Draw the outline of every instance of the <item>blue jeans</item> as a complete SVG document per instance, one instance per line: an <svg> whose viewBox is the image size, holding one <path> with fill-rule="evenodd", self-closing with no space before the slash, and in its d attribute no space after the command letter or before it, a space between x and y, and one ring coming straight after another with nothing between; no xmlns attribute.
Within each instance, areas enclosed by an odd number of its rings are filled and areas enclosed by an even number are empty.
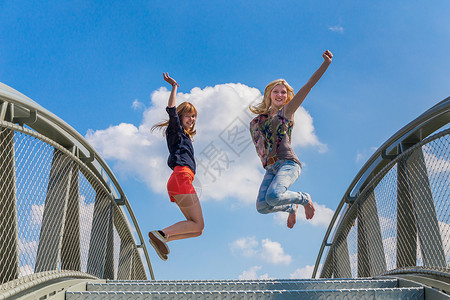
<svg viewBox="0 0 450 300"><path fill-rule="evenodd" d="M280 160L271 165L266 167L266 173L263 179L258 195L256 206L259 213L266 214L281 211L291 213L295 213L296 209L296 204L304 205L308 203L308 193L288 191L288 188L296 181L300 174L301 168L296 162L288 160Z"/></svg>

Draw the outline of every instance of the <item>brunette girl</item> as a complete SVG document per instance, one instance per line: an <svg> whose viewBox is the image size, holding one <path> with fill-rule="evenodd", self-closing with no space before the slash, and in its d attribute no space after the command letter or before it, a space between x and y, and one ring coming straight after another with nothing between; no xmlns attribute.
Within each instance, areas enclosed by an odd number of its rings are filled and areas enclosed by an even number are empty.
<svg viewBox="0 0 450 300"><path fill-rule="evenodd" d="M166 243L175 240L200 236L203 233L204 223L202 211L198 196L192 184L196 169L196 165L194 157L194 151L192 143L193 137L196 133L195 126L197 111L191 103L185 101L176 108L176 95L178 84L173 78L169 77L168 73L163 73L164 80L172 86L171 92L166 110L169 116L169 120L158 123L153 126L151 130L160 129L164 129L165 134L169 151L168 165L173 171L168 181L167 186L168 192L171 202L175 202L178 206L186 219L163 229L149 232L150 243L155 249L158 255L161 259L166 260L170 251Z"/></svg>

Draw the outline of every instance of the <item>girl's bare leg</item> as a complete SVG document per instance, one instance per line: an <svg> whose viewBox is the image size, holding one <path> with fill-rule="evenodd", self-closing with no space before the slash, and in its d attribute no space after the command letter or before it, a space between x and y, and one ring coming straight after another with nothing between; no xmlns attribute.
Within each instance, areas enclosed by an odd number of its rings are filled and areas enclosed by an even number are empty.
<svg viewBox="0 0 450 300"><path fill-rule="evenodd" d="M200 236L203 233L204 223L201 206L197 194L185 194L183 195L178 195L174 196L175 200L181 211L186 218L186 220L174 224L162 230L166 236L168 242L170 241L188 238Z"/></svg>

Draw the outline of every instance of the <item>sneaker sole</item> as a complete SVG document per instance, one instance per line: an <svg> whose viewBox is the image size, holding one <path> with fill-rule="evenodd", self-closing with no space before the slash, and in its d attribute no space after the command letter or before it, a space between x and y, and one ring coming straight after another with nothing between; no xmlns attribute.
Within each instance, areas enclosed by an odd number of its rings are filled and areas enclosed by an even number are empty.
<svg viewBox="0 0 450 300"><path fill-rule="evenodd" d="M166 241L162 235L157 231L153 231L149 233L151 234L155 237L161 242L162 242L163 246L164 246L166 251L167 251L167 256L170 252L170 250L166 242Z"/></svg>
<svg viewBox="0 0 450 300"><path fill-rule="evenodd" d="M166 242L162 235L157 231L152 231L149 233L149 237L151 241L153 239L150 236L150 235L155 238L162 243L163 246L167 253L161 253L164 255L168 255L170 252L170 250L166 243ZM154 243L156 244L157 243L153 242Z"/></svg>
<svg viewBox="0 0 450 300"><path fill-rule="evenodd" d="M160 252L159 249L155 243L149 238L149 242L151 245L155 250L155 251L162 260L165 261L168 259L167 255Z"/></svg>

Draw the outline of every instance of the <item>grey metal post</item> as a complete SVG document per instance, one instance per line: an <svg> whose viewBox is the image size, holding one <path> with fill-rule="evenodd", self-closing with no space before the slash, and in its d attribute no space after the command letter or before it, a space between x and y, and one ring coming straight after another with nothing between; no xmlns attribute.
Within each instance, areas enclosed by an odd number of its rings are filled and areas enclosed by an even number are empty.
<svg viewBox="0 0 450 300"><path fill-rule="evenodd" d="M348 248L347 239L340 239L340 240L336 242L335 252L336 258L335 271L335 275L334 273L335 278L350 278L352 277L350 261L349 253Z"/></svg>
<svg viewBox="0 0 450 300"><path fill-rule="evenodd" d="M119 206L114 206L114 224L120 238L121 243L120 247L119 258L118 270L117 279L128 279L132 278L131 273L132 275L133 259L133 254L135 250L135 246L134 242L129 234L127 225L124 221L124 218L121 210Z"/></svg>
<svg viewBox="0 0 450 300"><path fill-rule="evenodd" d="M348 250L347 238L352 228L356 218L357 214L356 206L352 205L348 210L345 217L341 222L346 225L340 228L336 233L333 239L329 254L326 260L320 276L322 278L330 278L332 274L334 278L338 278L338 274L351 274L350 254ZM331 254L332 259L331 260L328 258Z"/></svg>
<svg viewBox="0 0 450 300"><path fill-rule="evenodd" d="M402 268L416 265L417 249L417 235L416 222L414 216L410 190L406 167L406 159L401 159L397 165L397 255L396 253L397 268Z"/></svg>
<svg viewBox="0 0 450 300"><path fill-rule="evenodd" d="M119 258L118 272L117 279L120 280L124 280L129 279L131 278L132 270L132 265L134 249L133 245L131 240L122 240L121 243Z"/></svg>
<svg viewBox="0 0 450 300"><path fill-rule="evenodd" d="M414 205L414 211L417 223L418 233L422 254L424 267L433 267L446 268L446 259L442 241L433 198L426 167L425 160L423 155L422 148L415 149L407 160L406 164L411 194Z"/></svg>
<svg viewBox="0 0 450 300"><path fill-rule="evenodd" d="M365 247L364 252L367 257L369 272L369 276L374 276L386 272L386 262L384 249L383 245L378 212L374 190L374 188L370 188L366 193L367 197L365 200L359 203L358 212L358 245L362 245Z"/></svg>
<svg viewBox="0 0 450 300"><path fill-rule="evenodd" d="M40 235L36 261L35 272L39 272L51 270L57 270L61 252L65 220L69 195L72 172L72 160L59 150L55 149L53 156L48 185L45 205Z"/></svg>
<svg viewBox="0 0 450 300"><path fill-rule="evenodd" d="M367 244L365 240L365 235L363 231L364 229L363 220L358 217L357 238L357 277L370 277L369 255L367 247ZM359 214L359 210L358 208L358 212Z"/></svg>
<svg viewBox="0 0 450 300"><path fill-rule="evenodd" d="M108 279L114 279L114 235L113 228L114 220L113 221L114 215L115 214L111 213L109 214L108 227L108 233L107 242L106 253L104 270L103 277L101 278Z"/></svg>
<svg viewBox="0 0 450 300"><path fill-rule="evenodd" d="M12 130L0 127L0 199L1 203L0 212L0 226L1 230L0 235L0 260L0 284L18 278L19 268L18 245L17 213L16 200L15 173L14 134Z"/></svg>
<svg viewBox="0 0 450 300"><path fill-rule="evenodd" d="M328 251L327 255L323 264L323 267L320 274L319 278L330 278L334 275L333 274L335 267L336 260L335 257L335 248L332 244Z"/></svg>
<svg viewBox="0 0 450 300"><path fill-rule="evenodd" d="M131 276L132 280L141 280L146 278L140 278L139 276L140 272L138 272L138 269L140 261L139 255L138 251L133 251L134 253L133 252L132 268L132 272Z"/></svg>
<svg viewBox="0 0 450 300"><path fill-rule="evenodd" d="M356 210L354 206L350 206L343 220L341 220L342 224L346 224L345 226L341 226L339 230L335 234L333 238L332 244L327 246L330 246L327 256L323 264L323 268L320 275L320 278L329 278L333 277L336 278L342 275L348 278L352 276L347 277L348 274L351 274L351 270L350 255L348 248L347 239L348 235L352 228L352 225L355 220L356 216Z"/></svg>
<svg viewBox="0 0 450 300"><path fill-rule="evenodd" d="M134 254L135 252L133 263L133 268L134 276L135 280L145 280L147 279L146 274L143 263L142 262L138 248L135 248Z"/></svg>
<svg viewBox="0 0 450 300"><path fill-rule="evenodd" d="M94 206L94 210L91 233L89 248L87 267L87 273L91 274L100 278L102 278L104 274L107 250L107 245L109 230L109 224L111 209L111 201L109 196L105 193L101 191L97 191L96 198Z"/></svg>
<svg viewBox="0 0 450 300"><path fill-rule="evenodd" d="M65 220L61 257L61 270L70 270L81 271L81 260L80 237L80 220L79 197L79 168L77 164L73 164L68 201L66 221Z"/></svg>

